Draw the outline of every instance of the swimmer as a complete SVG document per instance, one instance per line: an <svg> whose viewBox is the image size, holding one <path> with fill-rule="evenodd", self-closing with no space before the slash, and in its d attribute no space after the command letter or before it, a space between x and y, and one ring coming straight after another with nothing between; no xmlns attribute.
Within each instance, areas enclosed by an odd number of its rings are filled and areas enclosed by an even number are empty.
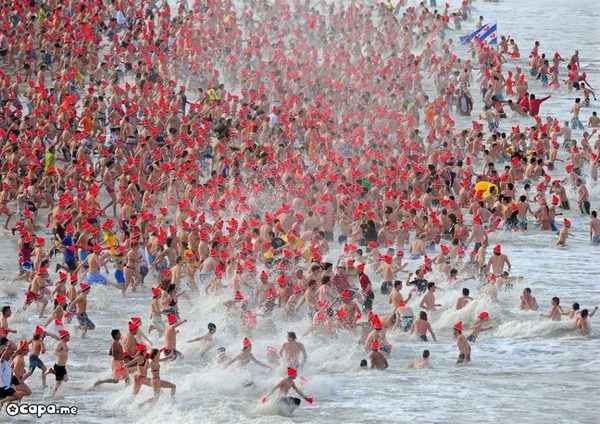
<svg viewBox="0 0 600 424"><path fill-rule="evenodd" d="M296 336L295 332L288 332L287 337L287 341L283 343L283 344L279 352L279 356L284 359L287 364L293 368L303 368L306 363L307 358L307 354L304 345L296 340ZM302 357L300 360L300 355Z"/></svg>
<svg viewBox="0 0 600 424"><path fill-rule="evenodd" d="M421 357L415 360L409 365L409 369L414 369L431 368L431 366L429 362L430 352L429 350L425 349L423 352Z"/></svg>
<svg viewBox="0 0 600 424"><path fill-rule="evenodd" d="M215 324L209 322L208 327L208 332L204 335L191 340L188 340L188 343L191 343L199 341L204 341L211 342L212 340L213 335L215 334L217 329Z"/></svg>
<svg viewBox="0 0 600 424"><path fill-rule="evenodd" d="M423 309L429 311L433 311L437 308L443 306L440 304L435 304L435 295L436 287L434 282L429 282L427 286L428 291L423 297L421 301L419 306Z"/></svg>
<svg viewBox="0 0 600 424"><path fill-rule="evenodd" d="M462 333L463 327L462 321L456 323L453 327L453 335L457 342L457 346L459 354L457 360L457 364L463 364L467 363L471 361L471 348L469 343L465 337Z"/></svg>
<svg viewBox="0 0 600 424"><path fill-rule="evenodd" d="M574 324L575 329L585 336L589 335L589 327L588 322L589 312L587 309L583 309L577 318Z"/></svg>
<svg viewBox="0 0 600 424"><path fill-rule="evenodd" d="M411 328L411 333L415 334L423 341L427 342L428 340L427 335L428 331L431 335L433 341L437 341L435 334L431 326L428 321L427 313L424 311L420 311L419 318L414 321Z"/></svg>
<svg viewBox="0 0 600 424"><path fill-rule="evenodd" d="M484 332L493 329L492 325L485 327L482 325L489 320L489 314L485 311L478 314L478 320L470 327L469 334L467 338L468 342L475 342L480 332Z"/></svg>
<svg viewBox="0 0 600 424"><path fill-rule="evenodd" d="M414 320L414 314L412 308L406 305L405 301L400 301L396 310L396 315L399 328L404 332L408 332L412 327Z"/></svg>
<svg viewBox="0 0 600 424"><path fill-rule="evenodd" d="M386 370L389 366L387 360L383 354L379 350L380 346L378 341L373 341L371 345L371 352L368 357L370 364L370 368L373 369Z"/></svg>
<svg viewBox="0 0 600 424"><path fill-rule="evenodd" d="M301 399L286 397L286 396L290 389L294 389L296 393L310 404L314 403L312 397L308 397L296 386L294 381L297 377L297 370L291 367L287 367L287 377L283 378L277 385L270 390L268 394L261 399L261 403L266 403L269 397L277 390L281 396L278 400L288 403L292 402L296 405L299 405Z"/></svg>
<svg viewBox="0 0 600 424"><path fill-rule="evenodd" d="M251 361L252 361L261 366L268 369L272 369L272 367L257 360L251 352L252 348L252 342L247 338L243 338L243 347L241 353L227 363L226 368L237 362L238 362L243 366L247 365Z"/></svg>
<svg viewBox="0 0 600 424"><path fill-rule="evenodd" d="M536 299L532 294L532 292L530 288L525 288L521 296L521 301L520 308L523 310L530 310L537 311L539 308Z"/></svg>
<svg viewBox="0 0 600 424"><path fill-rule="evenodd" d="M469 302L473 300L473 298L469 296L470 292L468 288L463 288L462 291L462 296L457 299L456 308L457 311L465 307Z"/></svg>
<svg viewBox="0 0 600 424"><path fill-rule="evenodd" d="M551 301L551 309L549 313L547 314L542 314L542 316L546 318L550 318L553 321L560 321L562 315L568 315L568 312L564 312L560 306L560 299L557 297L553 297Z"/></svg>

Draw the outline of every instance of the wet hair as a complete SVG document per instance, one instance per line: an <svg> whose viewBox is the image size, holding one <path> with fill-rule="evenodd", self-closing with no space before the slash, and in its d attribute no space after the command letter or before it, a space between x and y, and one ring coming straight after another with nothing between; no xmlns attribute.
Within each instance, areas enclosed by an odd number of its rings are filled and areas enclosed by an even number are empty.
<svg viewBox="0 0 600 424"><path fill-rule="evenodd" d="M471 291L467 288L463 288L462 290L462 294L465 296L468 296L470 292Z"/></svg>
<svg viewBox="0 0 600 424"><path fill-rule="evenodd" d="M394 288L401 287L402 285L402 281L398 280L395 280L394 283Z"/></svg>
<svg viewBox="0 0 600 424"><path fill-rule="evenodd" d="M225 352L226 350L226 348L224 347L219 347L218 349L217 347L217 352L222 353L220 352Z"/></svg>
<svg viewBox="0 0 600 424"><path fill-rule="evenodd" d="M117 340L117 336L120 334L120 330L118 329L114 329L112 330L111 331L111 336L113 340Z"/></svg>
<svg viewBox="0 0 600 424"><path fill-rule="evenodd" d="M559 297L553 297L552 300L553 304L555 302L558 306L560 302Z"/></svg>
<svg viewBox="0 0 600 424"><path fill-rule="evenodd" d="M573 303L572 307L574 311L578 311L580 308L580 307L579 303L575 302L576 303Z"/></svg>
<svg viewBox="0 0 600 424"><path fill-rule="evenodd" d="M215 330L216 332L216 325L213 323L209 323L208 326L208 330L211 331Z"/></svg>
<svg viewBox="0 0 600 424"><path fill-rule="evenodd" d="M525 292L530 293L532 292L530 288L528 287L524 289Z"/></svg>
<svg viewBox="0 0 600 424"><path fill-rule="evenodd" d="M154 359L159 352L159 351L160 350L155 348L150 351L150 359Z"/></svg>
<svg viewBox="0 0 600 424"><path fill-rule="evenodd" d="M588 309L583 309L580 314L581 317L583 318L587 318L589 316L589 312Z"/></svg>
<svg viewBox="0 0 600 424"><path fill-rule="evenodd" d="M422 356L422 357L426 359L429 358L430 354L430 351L426 349L426 350L423 351Z"/></svg>
<svg viewBox="0 0 600 424"><path fill-rule="evenodd" d="M10 312L11 307L7 305L2 307L2 313L3 317L9 310Z"/></svg>
<svg viewBox="0 0 600 424"><path fill-rule="evenodd" d="M293 340L296 340L296 336L295 332L288 332L287 335L287 337Z"/></svg>
<svg viewBox="0 0 600 424"><path fill-rule="evenodd" d="M419 314L419 318L423 320L427 321L427 315L425 311L420 311Z"/></svg>
<svg viewBox="0 0 600 424"><path fill-rule="evenodd" d="M360 363L360 367L367 367L368 365L368 363L366 359L361 359Z"/></svg>
<svg viewBox="0 0 600 424"><path fill-rule="evenodd" d="M430 290L430 289L435 287L435 283L433 282L429 282L427 286L428 290Z"/></svg>

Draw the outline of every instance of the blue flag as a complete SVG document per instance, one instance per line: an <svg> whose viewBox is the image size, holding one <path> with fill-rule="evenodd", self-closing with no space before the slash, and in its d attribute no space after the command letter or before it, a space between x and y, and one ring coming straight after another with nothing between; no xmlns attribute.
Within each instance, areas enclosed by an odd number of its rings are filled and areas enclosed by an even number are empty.
<svg viewBox="0 0 600 424"><path fill-rule="evenodd" d="M477 41L478 43L492 45L497 45L497 25L494 21L492 24L488 23L482 26L468 35L460 37L461 44L465 44L473 40Z"/></svg>

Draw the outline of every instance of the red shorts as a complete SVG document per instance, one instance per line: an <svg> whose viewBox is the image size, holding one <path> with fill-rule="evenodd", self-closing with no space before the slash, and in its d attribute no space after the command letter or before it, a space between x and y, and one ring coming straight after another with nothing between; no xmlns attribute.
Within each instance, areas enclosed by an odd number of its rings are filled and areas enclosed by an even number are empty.
<svg viewBox="0 0 600 424"><path fill-rule="evenodd" d="M32 303L37 300L39 300L42 296L39 294L36 295L36 294L30 291L27 291L26 296L25 304L28 305Z"/></svg>

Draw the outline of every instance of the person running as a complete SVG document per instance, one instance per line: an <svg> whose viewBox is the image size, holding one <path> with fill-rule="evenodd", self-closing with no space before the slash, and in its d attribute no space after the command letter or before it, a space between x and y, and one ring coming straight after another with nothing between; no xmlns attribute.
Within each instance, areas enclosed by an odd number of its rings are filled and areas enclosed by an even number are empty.
<svg viewBox="0 0 600 424"><path fill-rule="evenodd" d="M124 380L127 386L130 381L127 370L125 366L125 356L122 344L121 343L121 332L117 329L112 329L111 334L112 342L109 351L109 355L113 357L111 364L112 376L110 379L99 380L94 383L94 387L107 383L116 384Z"/></svg>
<svg viewBox="0 0 600 424"><path fill-rule="evenodd" d="M174 399L176 391L176 385L170 382L160 379L160 362L172 359L168 356L160 359L160 351L157 349L152 349L149 356L149 368L152 376L151 379L151 386L155 395L140 405L143 405L157 401L160 396L161 388L171 389L171 399Z"/></svg>
<svg viewBox="0 0 600 424"><path fill-rule="evenodd" d="M51 399L55 396L57 391L63 382L69 381L66 367L68 359L68 343L70 340L70 333L66 330L60 330L58 334L59 341L54 349L55 361L54 367L46 371L46 375L51 374L55 375L55 384L51 392Z"/></svg>

